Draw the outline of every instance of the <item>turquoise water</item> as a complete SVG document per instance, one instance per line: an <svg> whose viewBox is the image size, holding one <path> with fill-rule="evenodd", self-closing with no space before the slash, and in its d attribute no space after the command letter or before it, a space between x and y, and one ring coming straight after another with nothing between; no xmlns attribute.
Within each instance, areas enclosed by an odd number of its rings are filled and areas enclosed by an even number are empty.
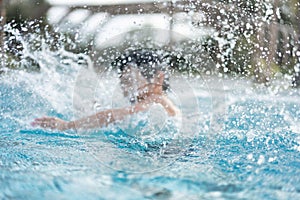
<svg viewBox="0 0 300 200"><path fill-rule="evenodd" d="M189 130L193 132L193 137L185 138L183 142L177 142L169 155L158 156L164 137L176 129L171 125L160 130L161 135L150 141L126 132L120 125L87 132L61 132L37 129L29 125L32 118L45 114L69 119L73 117L68 111L71 103L70 94L62 94L58 100L55 90L51 96L47 87L49 77L44 73L38 76L23 72L13 72L1 79L0 91L1 95L0 180L0 199L144 199L300 199L300 131L298 124L300 116L299 90L286 89L275 93L273 89L261 88L254 89L248 81L232 80L225 80L224 85L226 97L226 113L224 117L224 129L212 134L205 127L210 125L211 99L203 85L194 86L196 97L199 102L199 115L193 116L197 128ZM147 122L147 116L142 123L135 124L138 128L145 127ZM39 83L40 88L32 83Z"/></svg>
<svg viewBox="0 0 300 200"><path fill-rule="evenodd" d="M73 54L62 49L52 51L45 46L38 51L30 51L30 44L19 38L24 47L22 65L28 65L25 61L30 58L36 61L41 68L40 72L9 71L0 76L0 199L220 199L300 199L300 129L298 124L300 117L300 91L286 87L280 83L273 83L268 87L254 85L250 80L228 79L205 76L197 78L176 77L172 82L173 91L170 95L183 112L182 118L176 119L166 117L159 108L152 108L150 112L134 116L114 125L91 131L70 131L62 132L39 129L30 125L34 118L48 115L70 120L90 114L98 110L126 105L127 101L122 99L116 73L98 76L90 72L90 66L85 62L86 56Z"/></svg>

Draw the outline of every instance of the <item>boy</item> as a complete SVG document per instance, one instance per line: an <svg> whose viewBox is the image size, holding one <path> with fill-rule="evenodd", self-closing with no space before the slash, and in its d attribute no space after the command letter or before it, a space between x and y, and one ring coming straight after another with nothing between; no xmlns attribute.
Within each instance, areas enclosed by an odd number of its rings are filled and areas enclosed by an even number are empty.
<svg viewBox="0 0 300 200"><path fill-rule="evenodd" d="M157 52L150 50L133 50L117 58L112 64L118 67L118 71L122 90L125 97L128 97L131 104L130 106L122 108L110 109L98 112L96 114L72 121L68 122L58 118L52 117L44 117L35 119L32 123L33 126L38 126L45 128L56 129L62 131L70 129L91 129L105 126L116 121L123 120L126 116L141 112L147 111L152 104L155 103L160 104L165 110L169 116L174 116L180 113L180 112L173 103L167 96L165 92L169 89L169 76L170 64L164 63L166 57L161 58Z"/></svg>

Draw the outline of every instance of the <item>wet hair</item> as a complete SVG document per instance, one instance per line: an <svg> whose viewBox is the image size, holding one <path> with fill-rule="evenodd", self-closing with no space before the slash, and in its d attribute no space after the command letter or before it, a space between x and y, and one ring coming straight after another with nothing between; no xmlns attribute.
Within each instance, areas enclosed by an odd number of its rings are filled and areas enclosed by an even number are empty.
<svg viewBox="0 0 300 200"><path fill-rule="evenodd" d="M144 76L150 83L150 80L154 78L158 71L163 71L165 75L164 80L162 87L163 91L164 91L168 90L170 86L169 83L170 63L166 62L168 57L158 50L144 49L139 49L137 50L131 50L116 58L112 64L112 66L116 66L118 70L119 75L121 76L123 71L129 67L136 66L139 70L142 76Z"/></svg>

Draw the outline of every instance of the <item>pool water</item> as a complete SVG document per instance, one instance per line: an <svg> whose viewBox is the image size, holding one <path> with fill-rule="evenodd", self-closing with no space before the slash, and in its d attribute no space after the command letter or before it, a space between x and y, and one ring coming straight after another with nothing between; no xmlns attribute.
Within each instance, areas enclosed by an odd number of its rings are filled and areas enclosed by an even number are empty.
<svg viewBox="0 0 300 200"><path fill-rule="evenodd" d="M148 113L142 113L117 124L91 131L68 131L64 132L45 130L29 125L34 118L48 115L70 120L97 110L104 109L124 103L119 96L116 75L102 76L94 86L92 99L88 99L81 114L75 106L81 104L74 93L81 84L78 79L84 67L76 61L78 55L61 52L59 56L52 52L36 52L33 56L38 59L42 72L8 71L0 77L0 134L0 199L184 199L300 199L300 129L298 124L300 119L300 90L280 86L267 87L254 85L251 81L234 78L223 79L214 77L206 77L190 79L175 78L173 86L183 86L182 82L189 82L186 86L192 89L193 93L185 94L178 91L171 95L183 111L183 115L179 120L166 117L159 108L154 108ZM221 82L222 87L208 87L210 79L214 82ZM65 59L60 56L65 53ZM218 115L216 121L212 119Z"/></svg>
<svg viewBox="0 0 300 200"><path fill-rule="evenodd" d="M2 77L0 90L1 96L1 126L0 199L147 199L300 199L300 142L299 129L297 125L300 114L299 91L290 89L275 93L267 89L254 88L247 81L235 80L224 80L224 85L226 97L226 115L224 119L224 129L217 133L212 134L204 128L210 122L210 96L204 95L205 87L195 85L200 112L204 116L196 116L203 122L197 124L198 129L191 130L195 133L193 138L188 138L188 143L176 143L177 151L180 146L183 150L171 159L167 156L157 157L153 156L160 148L160 139L145 142L138 136L126 133L120 126L112 126L88 132L61 132L38 129L30 126L30 122L34 117L46 114L67 119L72 115L66 111L71 100L66 100L64 107L59 103L62 99L47 99L44 91L31 84L42 80L38 76L43 76L45 83L39 83L46 87L46 75L34 75L23 72L13 72L6 77ZM63 99L67 99L70 94L63 94ZM144 127L145 123L135 124ZM226 87L232 85L244 87ZM170 125L169 130L175 129ZM155 164L155 159L160 162ZM159 131L166 133L163 129Z"/></svg>

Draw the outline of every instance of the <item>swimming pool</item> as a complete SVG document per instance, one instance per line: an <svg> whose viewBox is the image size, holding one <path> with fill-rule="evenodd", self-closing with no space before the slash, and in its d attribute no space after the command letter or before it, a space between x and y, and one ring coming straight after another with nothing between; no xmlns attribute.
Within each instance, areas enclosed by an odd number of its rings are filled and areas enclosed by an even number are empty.
<svg viewBox="0 0 300 200"><path fill-rule="evenodd" d="M59 68L49 68L47 62L55 62L48 57L50 61L43 58L44 66L41 73L34 74L21 71L10 72L1 77L0 86L1 99L0 176L0 199L7 199L183 199L300 199L300 130L298 125L300 117L300 104L299 89L254 87L251 81L222 79L223 85L225 112L222 119L223 127L216 132L210 132L212 110L211 90L209 93L203 81L208 78L191 80L189 84L193 88L194 96L198 103L198 113L185 116L192 126L183 131L193 134L186 138L184 134L179 135L168 153L161 153L162 146L170 141L168 137L171 132L183 132L182 127L178 129L171 122L158 129L152 123L145 137L133 134L146 127L149 116L135 116L136 125L128 129L124 125L113 126L89 132L64 132L50 131L34 128L29 125L33 118L43 115L50 115L70 119L74 113L72 98L75 81L80 65L61 72ZM99 101L100 107L110 106L112 98L107 98L115 88L109 84L112 80L103 78L99 85L100 91ZM188 107L190 102L181 102L182 108ZM159 130L155 137L150 135L152 130Z"/></svg>
<svg viewBox="0 0 300 200"><path fill-rule="evenodd" d="M24 57L34 59L40 66L40 72L27 72L23 70L8 71L0 76L0 133L0 199L183 199L300 199L300 129L298 125L300 117L300 91L285 86L289 84L278 82L268 87L253 84L251 80L235 78L219 78L215 76L204 76L192 78L177 74L171 81L172 91L170 95L184 113L180 119L169 118L164 115L160 107L154 107L147 113L134 116L121 123L94 131L63 132L44 130L32 127L30 123L34 118L46 115L54 116L69 120L106 108L122 106L127 101L122 99L116 73L96 75L91 71L87 56L80 54L74 54L61 49L52 52L44 43L40 51L29 51L30 42L14 34L24 47ZM26 66L26 58L19 63Z"/></svg>

